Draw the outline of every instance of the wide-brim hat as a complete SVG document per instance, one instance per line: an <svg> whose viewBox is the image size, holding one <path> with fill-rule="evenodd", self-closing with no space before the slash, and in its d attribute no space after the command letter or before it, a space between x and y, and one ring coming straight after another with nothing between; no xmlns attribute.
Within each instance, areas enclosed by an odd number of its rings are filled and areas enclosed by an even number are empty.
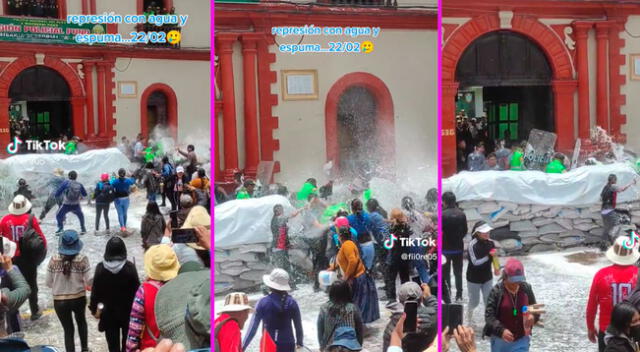
<svg viewBox="0 0 640 352"><path fill-rule="evenodd" d="M79 238L78 232L74 230L65 230L60 238L60 242L58 250L59 254L64 255L74 255L78 254L83 247L83 242Z"/></svg>
<svg viewBox="0 0 640 352"><path fill-rule="evenodd" d="M279 268L275 268L271 273L267 275L263 275L263 283L268 287L275 290L282 291L291 291L291 288L289 284L289 274L284 270Z"/></svg>
<svg viewBox="0 0 640 352"><path fill-rule="evenodd" d="M219 314L231 312L238 312L248 310L253 311L253 309L249 303L249 299L247 294L242 292L233 292L226 295L224 305L219 309L215 308L215 313Z"/></svg>
<svg viewBox="0 0 640 352"><path fill-rule="evenodd" d="M179 342L186 343L188 339L186 332L187 328L185 324L185 313L188 308L194 311L198 311L193 307L188 307L191 301L193 306L207 293L202 292L203 285L206 286L206 290L210 292L210 270L201 270L181 274L164 285L158 292L155 303L155 315L157 324L163 337ZM210 314L210 308L206 307L207 314ZM195 346L185 346L189 348L195 348ZM206 316L208 317L210 322L210 316Z"/></svg>
<svg viewBox="0 0 640 352"><path fill-rule="evenodd" d="M184 229L195 228L201 226L205 227L210 228L211 224L211 218L205 207L201 206L194 206L189 212L182 227ZM197 250L207 250L196 243L185 243L190 247Z"/></svg>
<svg viewBox="0 0 640 352"><path fill-rule="evenodd" d="M180 265L176 253L169 245L163 244L159 244L150 247L144 255L144 269L148 278L159 281L168 281L176 277L180 268Z"/></svg>
<svg viewBox="0 0 640 352"><path fill-rule="evenodd" d="M9 205L8 210L10 214L15 215L21 215L25 214L31 209L32 205L30 201L25 197L24 196L19 194L20 195L15 196L11 204Z"/></svg>
<svg viewBox="0 0 640 352"><path fill-rule="evenodd" d="M615 264L625 266L634 265L640 258L640 253L634 245L633 247L634 242L629 238L625 236L619 236L615 241L613 245L606 251L605 255L609 261Z"/></svg>

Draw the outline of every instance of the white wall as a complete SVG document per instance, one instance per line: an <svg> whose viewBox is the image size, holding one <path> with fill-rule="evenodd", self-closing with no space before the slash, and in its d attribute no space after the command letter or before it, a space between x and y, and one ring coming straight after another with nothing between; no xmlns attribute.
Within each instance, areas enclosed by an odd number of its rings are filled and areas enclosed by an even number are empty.
<svg viewBox="0 0 640 352"><path fill-rule="evenodd" d="M181 48L210 48L210 1L190 0L174 0L174 6L178 15L189 15L188 21L182 31ZM121 15L137 14L137 6L136 1L97 1L96 7L97 13L110 12L114 12ZM135 24L118 24L118 31L123 37L130 38L129 33L135 30Z"/></svg>
<svg viewBox="0 0 640 352"><path fill-rule="evenodd" d="M279 95L279 104L273 110L273 115L279 117L279 129L274 132L275 137L280 140L280 149L274 157L281 163L281 173L276 176L276 180L297 187L309 176L322 177L322 166L326 161L326 134L335 131L325 131L325 99L332 85L345 74L353 72L368 72L385 82L392 96L394 111L397 174L402 178L410 177L417 183L419 178L424 184L435 185L437 168L437 32L433 30L383 30L378 38L371 39L375 46L373 53L333 54L329 53L309 54L299 54L280 53L277 47L270 48L278 56L271 69L277 72L278 81L272 85L272 91ZM318 69L319 100L282 101L280 71L289 69ZM352 37L304 37L303 44L318 43L327 48L327 41L355 41ZM298 43L299 37L277 38L278 43ZM368 39L363 37L356 40L363 41Z"/></svg>
<svg viewBox="0 0 640 352"><path fill-rule="evenodd" d="M115 72L116 90L118 81L136 81L138 85L137 98L120 98L116 96L116 124L117 138L124 136L134 138L140 131L140 99L145 89L153 83L163 83L169 85L174 91L177 97L178 117L178 142L184 144L192 142L194 138L201 140L206 139L206 145L210 143L210 73L208 61L183 61L134 59L129 63L129 59L117 59Z"/></svg>

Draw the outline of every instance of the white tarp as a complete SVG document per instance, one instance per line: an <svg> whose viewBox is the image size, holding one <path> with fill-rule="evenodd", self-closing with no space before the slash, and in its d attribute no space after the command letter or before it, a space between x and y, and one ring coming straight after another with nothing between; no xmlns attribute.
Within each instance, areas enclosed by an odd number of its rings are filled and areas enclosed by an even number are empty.
<svg viewBox="0 0 640 352"><path fill-rule="evenodd" d="M47 153L19 154L0 160L0 179L6 180L9 194L15 190L18 178L25 178L33 191L37 193L47 193L45 184L53 175L54 168L62 168L66 176L69 171L74 170L78 173L78 180L89 188L99 181L101 173L114 173L120 168L128 169L130 165L128 158L116 148L107 149L97 149L74 155L67 155L60 153Z"/></svg>
<svg viewBox="0 0 640 352"><path fill-rule="evenodd" d="M443 191L451 191L455 194L458 201L482 200L505 201L522 204L561 205L566 206L583 206L601 203L600 194L602 189L606 184L609 173L617 175L618 185L625 186L638 176L636 172L630 165L622 163L605 165L584 166L562 174L549 174L538 171L496 171L462 172L442 181ZM623 202L637 200L639 195L640 181L639 184L618 195L617 202Z"/></svg>
<svg viewBox="0 0 640 352"><path fill-rule="evenodd" d="M285 214L291 213L294 209L287 198L279 195L272 195L253 199L232 200L221 204L215 207L215 229L214 236L216 249L221 248L231 248L249 244L270 242L272 237L270 227L271 220L273 216L273 207L278 204L283 205Z"/></svg>

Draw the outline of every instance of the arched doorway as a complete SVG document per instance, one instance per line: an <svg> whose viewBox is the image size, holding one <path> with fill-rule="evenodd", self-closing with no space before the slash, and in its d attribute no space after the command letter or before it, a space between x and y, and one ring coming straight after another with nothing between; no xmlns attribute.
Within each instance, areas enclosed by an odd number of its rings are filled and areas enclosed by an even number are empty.
<svg viewBox="0 0 640 352"><path fill-rule="evenodd" d="M147 131L153 131L157 127L165 129L168 127L167 120L167 97L163 92L159 91L154 91L149 97L147 101L147 110L148 114L147 123Z"/></svg>
<svg viewBox="0 0 640 352"><path fill-rule="evenodd" d="M174 91L168 85L160 83L155 83L146 88L142 95L141 102L141 132L146 138L153 132L155 128L159 128L165 130L174 140L177 136L177 98Z"/></svg>
<svg viewBox="0 0 640 352"><path fill-rule="evenodd" d="M513 13L513 17L509 23L502 22L497 14L490 14L474 17L448 33L443 44L441 66L441 118L442 135L441 139L442 173L444 177L448 177L456 173L456 97L458 93L459 84L456 80L457 65L464 52L475 40L488 33L504 30L521 34L538 45L542 50L551 67L552 75L553 113L555 124L555 132L558 136L556 149L566 153L572 150L575 142L574 109L574 97L577 90L577 81L574 76L575 70L570 54L565 45L555 32L548 26L542 23L535 17Z"/></svg>
<svg viewBox="0 0 640 352"><path fill-rule="evenodd" d="M336 132L338 135L338 141L340 148L340 164L338 165L343 174L347 174L353 176L361 170L369 170L379 164L379 155L378 148L379 144L376 131L377 126L376 121L377 110L375 97L367 88L360 86L354 86L347 89L340 97L338 105L338 128Z"/></svg>
<svg viewBox="0 0 640 352"><path fill-rule="evenodd" d="M331 88L327 96L325 108L325 127L327 160L333 162L335 171L339 174L347 176L358 174L362 174L363 168L376 173L386 175L394 173L395 155L395 138L393 114L393 104L390 92L384 82L369 73L355 72L341 77Z"/></svg>
<svg viewBox="0 0 640 352"><path fill-rule="evenodd" d="M22 138L42 140L58 139L63 135L70 137L74 135L73 125L71 117L70 88L65 78L56 71L45 66L32 66L21 71L9 85L10 110L10 133L13 138L18 132Z"/></svg>
<svg viewBox="0 0 640 352"><path fill-rule="evenodd" d="M522 34L506 30L501 30L487 33L474 40L464 51L456 67L455 79L459 84L456 96L456 116L466 116L466 123L464 118L458 126L466 126L476 121L476 126L480 126L477 133L471 133L459 127L456 132L458 140L465 139L468 153L472 151L474 145L481 141L487 146L487 153L492 152L495 146L494 141L504 139L511 142L517 142L527 139L531 130L535 128L551 132L555 132L552 89L552 68L543 50L534 42Z"/></svg>

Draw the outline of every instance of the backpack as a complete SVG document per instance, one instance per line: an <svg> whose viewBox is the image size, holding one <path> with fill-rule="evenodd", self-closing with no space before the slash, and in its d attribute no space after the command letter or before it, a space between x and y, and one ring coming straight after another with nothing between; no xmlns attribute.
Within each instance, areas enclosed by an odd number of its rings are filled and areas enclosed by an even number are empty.
<svg viewBox="0 0 640 352"><path fill-rule="evenodd" d="M47 252L45 244L42 238L36 231L33 226L33 220L34 216L30 214L28 221L27 227L19 241L19 247L21 252L21 256L27 257L39 265L39 264L43 262L46 256Z"/></svg>
<svg viewBox="0 0 640 352"><path fill-rule="evenodd" d="M116 198L115 195L115 190L113 186L109 183L107 182L102 182L98 185L97 190L99 191L97 196L96 197L95 196L96 202L103 203L110 203Z"/></svg>
<svg viewBox="0 0 640 352"><path fill-rule="evenodd" d="M79 202L82 196L82 186L79 182L75 181L70 181L70 182L67 187L67 189L65 193L65 200L72 202Z"/></svg>
<svg viewBox="0 0 640 352"><path fill-rule="evenodd" d="M219 343L218 336L219 333L222 327L228 322L236 319L234 319L230 317L228 318L223 320L218 324L215 326L214 333L214 352L221 352L221 347Z"/></svg>

